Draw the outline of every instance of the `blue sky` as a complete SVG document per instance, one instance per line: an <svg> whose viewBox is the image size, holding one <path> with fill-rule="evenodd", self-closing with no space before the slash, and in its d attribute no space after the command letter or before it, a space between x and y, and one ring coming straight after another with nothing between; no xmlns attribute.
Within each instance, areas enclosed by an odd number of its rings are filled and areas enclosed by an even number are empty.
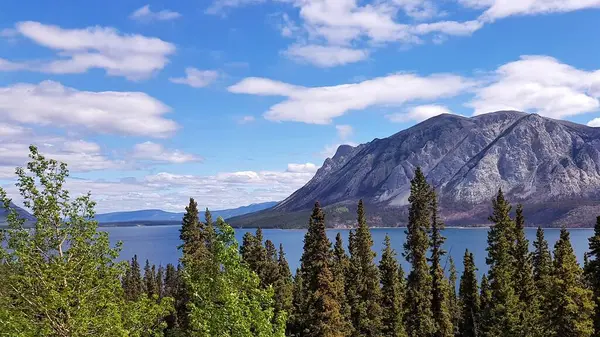
<svg viewBox="0 0 600 337"><path fill-rule="evenodd" d="M72 171L69 187L77 194L91 190L101 212L153 208L181 211L191 195L202 205L216 209L234 207L256 202L281 200L308 181L327 156L331 156L339 144L357 144L388 136L439 113L454 113L467 116L503 109L515 109L600 127L600 0L378 0L374 1L334 0L95 1L62 1L60 7L49 1L20 0L0 3L0 180L13 193L13 168L26 162L28 144L37 144L45 154L67 162Z"/></svg>

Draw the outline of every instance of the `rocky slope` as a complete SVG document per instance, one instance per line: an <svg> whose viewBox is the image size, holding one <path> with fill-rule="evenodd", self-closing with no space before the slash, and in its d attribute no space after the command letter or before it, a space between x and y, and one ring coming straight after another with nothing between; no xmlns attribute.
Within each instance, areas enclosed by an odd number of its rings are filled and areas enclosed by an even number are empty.
<svg viewBox="0 0 600 337"><path fill-rule="evenodd" d="M340 146L333 157L327 159L311 181L272 209L230 220L233 224L295 227L303 225L308 217L308 211L316 199L328 207L330 224L337 227L352 224L354 205L360 197L367 203L373 225L396 226L406 223L406 205L414 170L419 165L439 194L443 217L449 225L470 225L487 223L490 201L500 186L513 203L524 203L530 225L559 226L590 226L600 210L600 129L515 111L501 111L469 118L453 115L439 115L384 139L377 139L356 147Z"/></svg>

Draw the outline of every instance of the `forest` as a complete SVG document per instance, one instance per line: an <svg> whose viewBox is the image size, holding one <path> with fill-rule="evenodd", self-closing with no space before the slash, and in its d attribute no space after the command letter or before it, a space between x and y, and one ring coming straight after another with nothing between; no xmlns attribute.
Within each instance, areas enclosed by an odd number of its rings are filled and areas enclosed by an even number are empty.
<svg viewBox="0 0 600 337"><path fill-rule="evenodd" d="M350 337L509 337L526 336L577 337L600 336L600 216L596 223L583 266L578 264L567 230L563 228L559 239L551 250L540 227L530 252L524 229L526 224L522 206L517 205L515 215L511 216L512 207L500 189L492 202L491 227L488 232L486 263L489 271L478 280L473 253L465 250L462 275L458 275L454 263L444 249L444 225L439 216L435 191L419 168L415 170L411 185L408 226L403 251L393 251L388 237L378 260L362 203L358 204L356 224L345 244L339 234L332 244L326 235L326 216L317 201L309 216L300 268L292 273L286 259L284 248L264 239L260 229L245 235L240 246L236 241L233 229L221 218L213 220L209 209L201 214L194 199L190 199L180 228L181 258L178 265L156 266L149 261L119 261L121 245L111 246L107 233L99 230L94 217L94 204L90 194L71 198L66 188L68 173L67 165L45 157L32 145L28 166L15 169L22 203L36 219L34 228L26 228L17 211L9 209L8 226L0 232L0 336L97 336ZM10 208L11 200L3 188L0 194L5 207ZM409 262L411 269L404 271L398 261L401 257Z"/></svg>

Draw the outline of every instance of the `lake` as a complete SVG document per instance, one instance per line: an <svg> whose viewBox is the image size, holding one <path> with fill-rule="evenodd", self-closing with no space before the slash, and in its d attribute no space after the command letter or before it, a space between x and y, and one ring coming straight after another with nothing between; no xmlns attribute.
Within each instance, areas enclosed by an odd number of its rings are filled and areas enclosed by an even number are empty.
<svg viewBox="0 0 600 337"><path fill-rule="evenodd" d="M180 244L179 235L180 226L149 226L145 227L124 227L102 228L110 234L111 242L115 243L119 240L123 242L123 248L120 259L130 259L136 253L142 264L147 259L152 263L158 265L177 264L180 254L177 248ZM475 254L475 260L480 274L488 270L485 262L487 242L487 228L447 228L443 232L447 239L444 247L454 259L459 273L462 272L462 259L466 248ZM263 229L265 239L271 240L278 247L280 243L283 244L292 273L299 265L303 247L303 241L306 230L289 230ZM379 259L385 235L389 233L393 247L397 251L399 260L407 272L409 266L401 254L405 240L405 228L377 228L371 230L374 242L374 249L377 253L377 259ZM593 233L593 229L570 229L571 240L579 262L583 264L583 257L588 248L588 239ZM545 229L545 235L551 249L559 237L560 229ZM337 233L341 233L347 247L349 229L332 229L327 231L328 236L333 243ZM244 233L250 231L254 233L254 229L235 229L236 237L240 244ZM536 228L526 228L526 234L531 243L535 240Z"/></svg>

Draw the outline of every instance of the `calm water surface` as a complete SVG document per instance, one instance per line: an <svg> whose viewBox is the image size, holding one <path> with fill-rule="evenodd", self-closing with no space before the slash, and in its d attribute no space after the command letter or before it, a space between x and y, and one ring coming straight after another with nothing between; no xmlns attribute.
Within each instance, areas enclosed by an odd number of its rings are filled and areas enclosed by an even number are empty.
<svg viewBox="0 0 600 337"><path fill-rule="evenodd" d="M111 242L123 241L123 248L120 259L130 259L135 253L142 262L148 259L151 263L165 265L169 263L177 264L180 254L177 248L181 243L179 239L179 226L153 226L151 227L128 227L104 228L110 235ZM443 232L447 239L444 247L454 259L460 273L462 269L462 259L466 248L475 253L475 259L480 273L486 271L487 267L485 263L488 229L484 228L448 228ZM290 267L294 271L299 265L303 247L303 241L306 230L286 230L268 229L263 231L265 239L273 241L276 245L283 244ZM385 235L389 233L393 247L398 253L398 259L407 271L408 266L401 254L405 240L405 228L382 228L371 230L374 242L374 249L377 253L377 259L379 259ZM571 240L579 262L583 264L583 256L588 248L588 239L593 233L593 229L570 229ZM545 233L551 249L559 236L559 229L546 229ZM327 235L333 243L337 233L341 233L346 246L349 230L328 230ZM256 231L252 229L236 229L236 237L240 243L244 233ZM531 244L535 238L536 228L527 228L526 234Z"/></svg>

